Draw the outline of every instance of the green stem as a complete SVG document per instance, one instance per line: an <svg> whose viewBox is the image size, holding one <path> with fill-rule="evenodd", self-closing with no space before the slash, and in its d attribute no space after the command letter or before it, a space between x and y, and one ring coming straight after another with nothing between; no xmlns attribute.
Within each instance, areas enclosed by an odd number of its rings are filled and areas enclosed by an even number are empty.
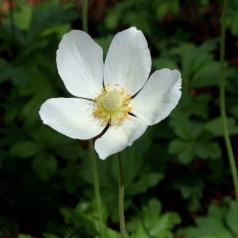
<svg viewBox="0 0 238 238"><path fill-rule="evenodd" d="M124 187L123 170L121 154L119 152L118 154L118 167L119 185L119 212L120 224L121 238L126 238L126 229L125 225L124 208Z"/></svg>
<svg viewBox="0 0 238 238"><path fill-rule="evenodd" d="M10 0L8 1L10 8L10 17L11 27L11 31L13 39L14 41L15 39L15 23L13 13L13 4L12 0Z"/></svg>
<svg viewBox="0 0 238 238"><path fill-rule="evenodd" d="M96 161L94 148L92 140L89 140L90 152L91 161L92 165L93 177L94 191L96 202L98 216L99 222L99 230L100 236L101 238L105 238L106 237L104 233L103 222L102 212L101 205L101 200L99 182L97 168L97 163ZM88 32L88 28L87 9L87 0L82 0L82 25L83 31Z"/></svg>
<svg viewBox="0 0 238 238"><path fill-rule="evenodd" d="M230 139L227 123L226 109L225 96L225 17L227 2L227 0L224 0L223 9L221 20L221 24L220 45L220 69L221 73L220 82L220 109L224 134L224 138L227 150L230 167L234 185L237 203L238 203L238 178L235 160L233 151Z"/></svg>
<svg viewBox="0 0 238 238"><path fill-rule="evenodd" d="M96 161L94 148L92 140L89 140L90 152L91 161L92 165L93 176L94 186L94 191L96 202L98 216L99 222L99 230L100 236L101 238L105 238L104 234L103 223L102 213L101 204L101 199L100 195L99 182L97 169L97 165Z"/></svg>
<svg viewBox="0 0 238 238"><path fill-rule="evenodd" d="M88 21L87 10L88 12L87 0L82 0L82 23L83 31L88 32Z"/></svg>

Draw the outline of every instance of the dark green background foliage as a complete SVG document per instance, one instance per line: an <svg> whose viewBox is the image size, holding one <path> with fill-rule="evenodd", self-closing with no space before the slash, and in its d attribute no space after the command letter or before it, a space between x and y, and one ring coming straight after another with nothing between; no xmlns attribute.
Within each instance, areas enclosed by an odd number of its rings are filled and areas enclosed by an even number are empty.
<svg viewBox="0 0 238 238"><path fill-rule="evenodd" d="M104 49L105 54L112 38L115 33L134 25L145 33L153 59L153 70L166 67L179 69L182 73L183 85L182 97L177 107L167 119L148 129L144 135L122 153L123 158L126 188L125 203L127 228L132 238L158 237L167 238L174 237L197 238L230 238L238 237L238 209L234 201L234 192L223 137L219 106L219 80L220 74L219 51L220 18L223 2L212 0L180 1L155 0L93 1L89 0L89 33ZM47 238L70 237L97 238L97 219L93 189L93 179L87 141L73 140L62 135L42 124L38 112L41 105L45 100L54 97L70 97L57 72L55 59L58 45L63 35L71 29L81 29L81 15L75 3L61 5L59 1L46 1L33 7L19 0L14 8L8 11L1 11L0 30L0 212L0 237L43 237ZM237 123L238 111L238 4L236 0L230 0L228 4L226 20L227 31L226 58L226 98L229 129L236 158L238 154L238 127ZM112 156L104 161L98 161L98 166L105 224L109 227L108 232L110 238L119 237L118 228L117 195L117 162ZM5 1L0 4L3 10L3 3L12 1Z"/></svg>

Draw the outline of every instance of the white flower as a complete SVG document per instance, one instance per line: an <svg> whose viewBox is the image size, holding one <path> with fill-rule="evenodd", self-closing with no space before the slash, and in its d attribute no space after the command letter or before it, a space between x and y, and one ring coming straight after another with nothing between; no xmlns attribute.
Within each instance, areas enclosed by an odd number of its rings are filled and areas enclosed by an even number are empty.
<svg viewBox="0 0 238 238"><path fill-rule="evenodd" d="M178 70L162 69L154 72L148 80L151 69L151 57L147 42L142 32L132 27L117 34L112 41L105 60L105 65L103 62L103 53L101 47L86 33L78 30L74 30L64 35L59 45L56 58L58 71L67 89L75 98L53 98L48 100L42 105L39 113L43 122L59 132L71 138L86 140L102 134L95 142L95 148L101 159L104 159L113 154L121 151L131 144L143 134L148 126L158 123L170 114L177 104L181 96L181 75Z"/></svg>

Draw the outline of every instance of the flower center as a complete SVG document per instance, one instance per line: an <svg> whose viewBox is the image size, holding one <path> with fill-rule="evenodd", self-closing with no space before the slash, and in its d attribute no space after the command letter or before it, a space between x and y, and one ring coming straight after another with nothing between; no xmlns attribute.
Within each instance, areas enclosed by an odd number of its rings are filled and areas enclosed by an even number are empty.
<svg viewBox="0 0 238 238"><path fill-rule="evenodd" d="M120 88L119 89L119 85L114 85L117 87L114 89L110 89L109 85L106 85L106 86L102 91L93 101L94 103L93 116L100 121L100 124L104 126L108 124L108 123L113 124L123 122L128 116L132 109L131 104L130 106L131 96L124 89Z"/></svg>
<svg viewBox="0 0 238 238"><path fill-rule="evenodd" d="M118 91L113 91L115 90L111 91L110 91L105 94L102 101L102 106L103 104L104 109L110 112L114 112L118 110L121 106L123 101L122 96Z"/></svg>

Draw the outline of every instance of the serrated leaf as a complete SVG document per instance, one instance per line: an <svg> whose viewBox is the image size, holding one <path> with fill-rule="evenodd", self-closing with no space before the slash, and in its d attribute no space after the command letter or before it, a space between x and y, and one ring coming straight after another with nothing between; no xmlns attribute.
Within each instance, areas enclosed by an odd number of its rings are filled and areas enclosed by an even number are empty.
<svg viewBox="0 0 238 238"><path fill-rule="evenodd" d="M187 227L183 229L181 229L178 233L178 235L183 237L186 238L203 238L207 237L226 238L235 238L234 234L227 226L224 222L226 216L226 221L232 219L232 223L233 221L234 215L236 216L233 211L229 214L229 211L227 214L227 207L226 203L224 204L217 205L215 204L211 204L208 210L208 212L206 216L202 217L197 217L195 221L196 225L196 226ZM235 226L237 227L237 219L235 222L236 222ZM234 222L232 226L233 227Z"/></svg>
<svg viewBox="0 0 238 238"><path fill-rule="evenodd" d="M173 183L173 188L177 189L180 191L182 198L186 200L187 202L187 209L190 211L198 211L201 207L201 203L200 201L202 197L203 193L204 183L203 183L201 178L196 176L197 175L188 174L190 175L186 175L183 177L177 178ZM189 178L189 179L186 178L190 177Z"/></svg>
<svg viewBox="0 0 238 238"><path fill-rule="evenodd" d="M183 150L178 156L178 160L183 164L187 164L191 162L192 161L194 157L194 153L193 148L192 146L188 144L188 147Z"/></svg>
<svg viewBox="0 0 238 238"><path fill-rule="evenodd" d="M131 238L153 237L157 237L164 238L173 237L173 234L172 229L173 229L175 225L179 224L181 222L180 218L177 213L172 212L168 212L163 214L161 214L161 204L158 200L154 199L153 199L149 201L148 205L143 207L141 212L138 213L139 217L136 217L135 219L128 223L128 228L132 233L133 234Z"/></svg>
<svg viewBox="0 0 238 238"><path fill-rule="evenodd" d="M205 128L206 129L209 131L215 136L220 137L218 136L223 136L223 129L221 117L216 117L218 118L215 118L206 123ZM238 133L238 125L237 127L235 119L232 118L228 118L227 121L229 133L231 135L237 135Z"/></svg>
<svg viewBox="0 0 238 238"><path fill-rule="evenodd" d="M176 154L177 159L182 163L185 164L187 164L191 162L194 156L194 141L184 141L177 139L175 140L173 140L169 145L169 153L174 154Z"/></svg>
<svg viewBox="0 0 238 238"><path fill-rule="evenodd" d="M153 186L157 184L161 179L162 181L163 176L162 174L156 173L148 173L150 174L145 174L142 178L137 181L130 186L127 186L127 194L132 194L130 195L138 194L142 192L145 192L148 188Z"/></svg>
<svg viewBox="0 0 238 238"><path fill-rule="evenodd" d="M185 140L191 140L195 139L200 135L202 131L204 126L203 123L189 120L187 119L185 119L182 121L183 122L178 124L177 121L178 120L172 120L170 123L170 124L174 129L175 133L181 138Z"/></svg>
<svg viewBox="0 0 238 238"><path fill-rule="evenodd" d="M199 46L194 46L196 45L190 43L186 43L180 44L180 46L175 49L174 48L174 53L181 55L182 60L183 78L189 80L193 79L194 74L200 70L200 69L213 59L212 58L211 52L214 48L216 46L216 42L214 41L209 41Z"/></svg>
<svg viewBox="0 0 238 238"><path fill-rule="evenodd" d="M220 157L221 153L220 147L219 147L218 143L214 142L206 141L203 140L195 144L194 151L195 149L195 154L199 156L200 158L205 159L211 158L215 159Z"/></svg>
<svg viewBox="0 0 238 238"><path fill-rule="evenodd" d="M176 139L172 141L169 145L169 153L175 154L180 152L185 149L187 145L188 144L178 139Z"/></svg>
<svg viewBox="0 0 238 238"><path fill-rule="evenodd" d="M220 66L219 62L211 61L209 61L209 62L201 67L195 74L191 83L191 86L196 87L205 87L209 86L218 85L219 81L218 82L219 76L219 72Z"/></svg>

